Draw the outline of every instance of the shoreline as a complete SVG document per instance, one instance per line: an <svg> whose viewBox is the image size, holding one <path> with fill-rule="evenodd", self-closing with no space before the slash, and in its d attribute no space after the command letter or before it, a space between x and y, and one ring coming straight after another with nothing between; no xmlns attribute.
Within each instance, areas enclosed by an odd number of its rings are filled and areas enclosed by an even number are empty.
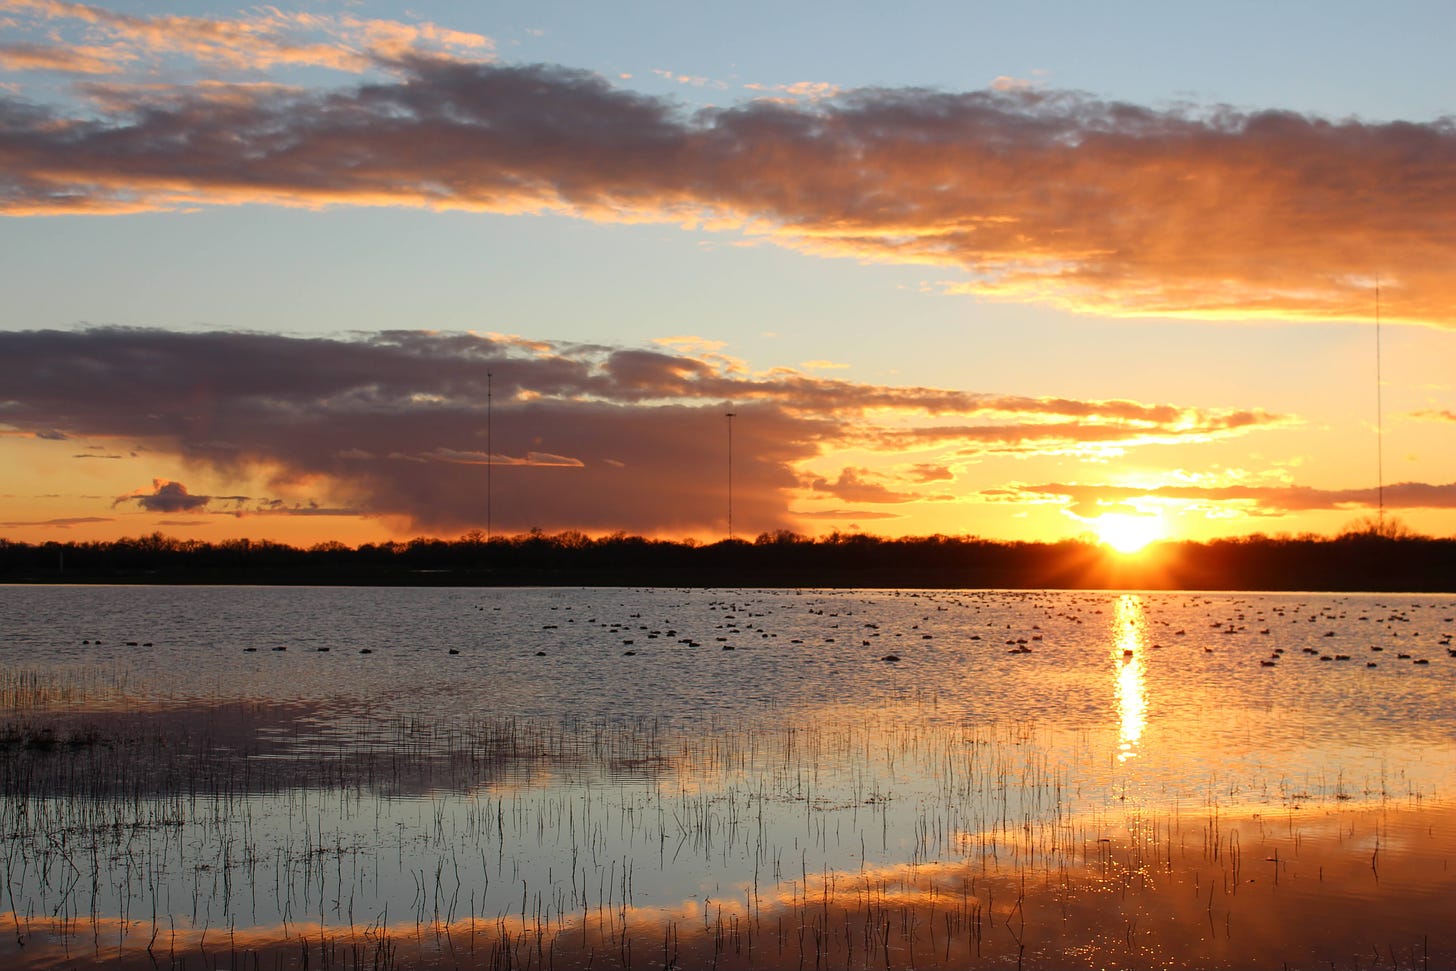
<svg viewBox="0 0 1456 971"><path fill-rule="evenodd" d="M1084 540L1049 543L1004 543L969 537L882 538L859 534L818 539L764 534L755 541L729 540L706 544L617 536L597 538L568 533L483 540L417 540L350 547L328 543L305 550L265 541L183 542L158 534L137 540L33 546L0 540L0 583L92 583L514 587L521 586L885 589L945 589L1391 592L1456 593L1456 540L1355 534L1330 539L1253 537L1205 542L1158 542L1130 555Z"/></svg>

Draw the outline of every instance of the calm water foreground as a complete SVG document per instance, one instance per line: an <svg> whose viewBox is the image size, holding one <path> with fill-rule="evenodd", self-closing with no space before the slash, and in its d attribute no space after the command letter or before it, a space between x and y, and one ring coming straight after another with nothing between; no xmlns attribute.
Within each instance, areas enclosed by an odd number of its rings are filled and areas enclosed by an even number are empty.
<svg viewBox="0 0 1456 971"><path fill-rule="evenodd" d="M0 966L22 968L569 967L1456 967L1456 798L1456 597L1408 595L679 590L0 587L0 895Z"/></svg>

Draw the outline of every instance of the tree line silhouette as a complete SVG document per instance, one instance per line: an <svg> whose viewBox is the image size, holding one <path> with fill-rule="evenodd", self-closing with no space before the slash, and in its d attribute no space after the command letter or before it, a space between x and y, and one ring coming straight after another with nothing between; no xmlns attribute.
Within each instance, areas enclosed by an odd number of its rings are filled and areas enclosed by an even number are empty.
<svg viewBox="0 0 1456 971"><path fill-rule="evenodd" d="M1369 525L1333 537L1260 535L1203 542L1157 542L1136 555L1121 555L1093 541L1005 542L970 536L881 537L855 532L812 538L783 530L759 535L755 540L669 541L619 533L597 537L574 531L487 537L476 529L455 540L424 538L349 546L335 541L302 548L264 540L234 539L217 542L173 538L160 533L112 541L23 543L0 539L0 582L430 585L497 585L1006 588L1021 589L1205 589L1456 592L1456 540L1418 536L1399 526Z"/></svg>

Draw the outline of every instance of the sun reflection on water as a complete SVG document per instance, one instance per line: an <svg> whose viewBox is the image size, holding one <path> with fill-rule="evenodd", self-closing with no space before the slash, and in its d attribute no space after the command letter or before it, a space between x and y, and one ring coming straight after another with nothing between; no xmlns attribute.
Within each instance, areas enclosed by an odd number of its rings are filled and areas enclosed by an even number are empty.
<svg viewBox="0 0 1456 971"><path fill-rule="evenodd" d="M1141 599L1137 595L1125 594L1116 599L1114 615L1115 636L1112 650L1115 674L1114 691L1119 719L1119 761L1125 761L1137 755L1137 745L1146 726L1147 700L1146 694L1147 660L1146 616Z"/></svg>

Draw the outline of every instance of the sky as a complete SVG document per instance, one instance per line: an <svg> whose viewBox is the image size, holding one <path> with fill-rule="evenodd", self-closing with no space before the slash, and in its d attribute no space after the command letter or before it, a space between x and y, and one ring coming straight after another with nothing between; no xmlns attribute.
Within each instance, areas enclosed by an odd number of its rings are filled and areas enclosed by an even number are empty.
<svg viewBox="0 0 1456 971"><path fill-rule="evenodd" d="M105 540L156 533L215 541L245 537L304 545L539 530L719 540L768 532L974 535L999 540L1192 538L1339 532L1380 513L1425 535L1456 535L1456 62L1456 12L1445 2L804 4L309 2L260 6L0 0L0 538L28 542Z"/></svg>

